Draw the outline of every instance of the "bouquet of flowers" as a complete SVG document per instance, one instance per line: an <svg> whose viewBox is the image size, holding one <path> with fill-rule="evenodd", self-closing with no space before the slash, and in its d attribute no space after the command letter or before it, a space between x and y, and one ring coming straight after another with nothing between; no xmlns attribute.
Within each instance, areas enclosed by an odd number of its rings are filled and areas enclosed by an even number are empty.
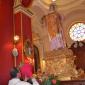
<svg viewBox="0 0 85 85"><path fill-rule="evenodd" d="M48 77L43 79L41 85L60 85L60 81L56 79L58 78L57 77L53 75L52 75L48 76Z"/></svg>

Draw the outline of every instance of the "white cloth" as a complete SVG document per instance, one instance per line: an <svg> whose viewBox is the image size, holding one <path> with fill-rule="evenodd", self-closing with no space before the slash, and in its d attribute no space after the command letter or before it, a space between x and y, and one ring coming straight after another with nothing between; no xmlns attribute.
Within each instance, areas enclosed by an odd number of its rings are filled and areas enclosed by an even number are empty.
<svg viewBox="0 0 85 85"><path fill-rule="evenodd" d="M39 84L35 78L32 78L33 85L39 85Z"/></svg>
<svg viewBox="0 0 85 85"><path fill-rule="evenodd" d="M30 83L23 81L20 82L15 85L32 85Z"/></svg>
<svg viewBox="0 0 85 85"><path fill-rule="evenodd" d="M19 81L20 83L20 79L16 78L14 78L10 80L9 81L8 85L14 85L18 83Z"/></svg>
<svg viewBox="0 0 85 85"><path fill-rule="evenodd" d="M21 81L21 80L17 78L14 78L10 80L9 81L8 85L32 85L30 83L23 81Z"/></svg>

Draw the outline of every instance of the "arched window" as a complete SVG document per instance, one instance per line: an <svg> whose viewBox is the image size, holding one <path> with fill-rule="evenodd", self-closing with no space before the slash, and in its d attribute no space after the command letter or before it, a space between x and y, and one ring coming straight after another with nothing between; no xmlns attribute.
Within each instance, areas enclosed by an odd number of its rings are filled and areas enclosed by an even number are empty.
<svg viewBox="0 0 85 85"><path fill-rule="evenodd" d="M70 36L70 38L74 41L83 41L85 38L85 24L83 23L77 23L75 24L71 27L71 28L69 32Z"/></svg>

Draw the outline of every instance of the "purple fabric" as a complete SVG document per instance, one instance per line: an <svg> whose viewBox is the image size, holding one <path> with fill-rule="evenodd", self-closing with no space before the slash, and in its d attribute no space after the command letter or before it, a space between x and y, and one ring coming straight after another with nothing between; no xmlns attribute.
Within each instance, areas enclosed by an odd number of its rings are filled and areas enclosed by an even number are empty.
<svg viewBox="0 0 85 85"><path fill-rule="evenodd" d="M64 46L63 40L61 34L57 34L57 36L53 38L50 42L50 46L51 50L61 48L65 47Z"/></svg>

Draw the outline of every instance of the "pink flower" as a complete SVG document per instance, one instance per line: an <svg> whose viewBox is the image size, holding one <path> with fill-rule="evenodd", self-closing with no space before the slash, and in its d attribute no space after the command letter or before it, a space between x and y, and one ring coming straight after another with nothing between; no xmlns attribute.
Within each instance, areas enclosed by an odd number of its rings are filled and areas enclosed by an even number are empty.
<svg viewBox="0 0 85 85"><path fill-rule="evenodd" d="M54 79L52 79L52 84L55 85L57 81Z"/></svg>

